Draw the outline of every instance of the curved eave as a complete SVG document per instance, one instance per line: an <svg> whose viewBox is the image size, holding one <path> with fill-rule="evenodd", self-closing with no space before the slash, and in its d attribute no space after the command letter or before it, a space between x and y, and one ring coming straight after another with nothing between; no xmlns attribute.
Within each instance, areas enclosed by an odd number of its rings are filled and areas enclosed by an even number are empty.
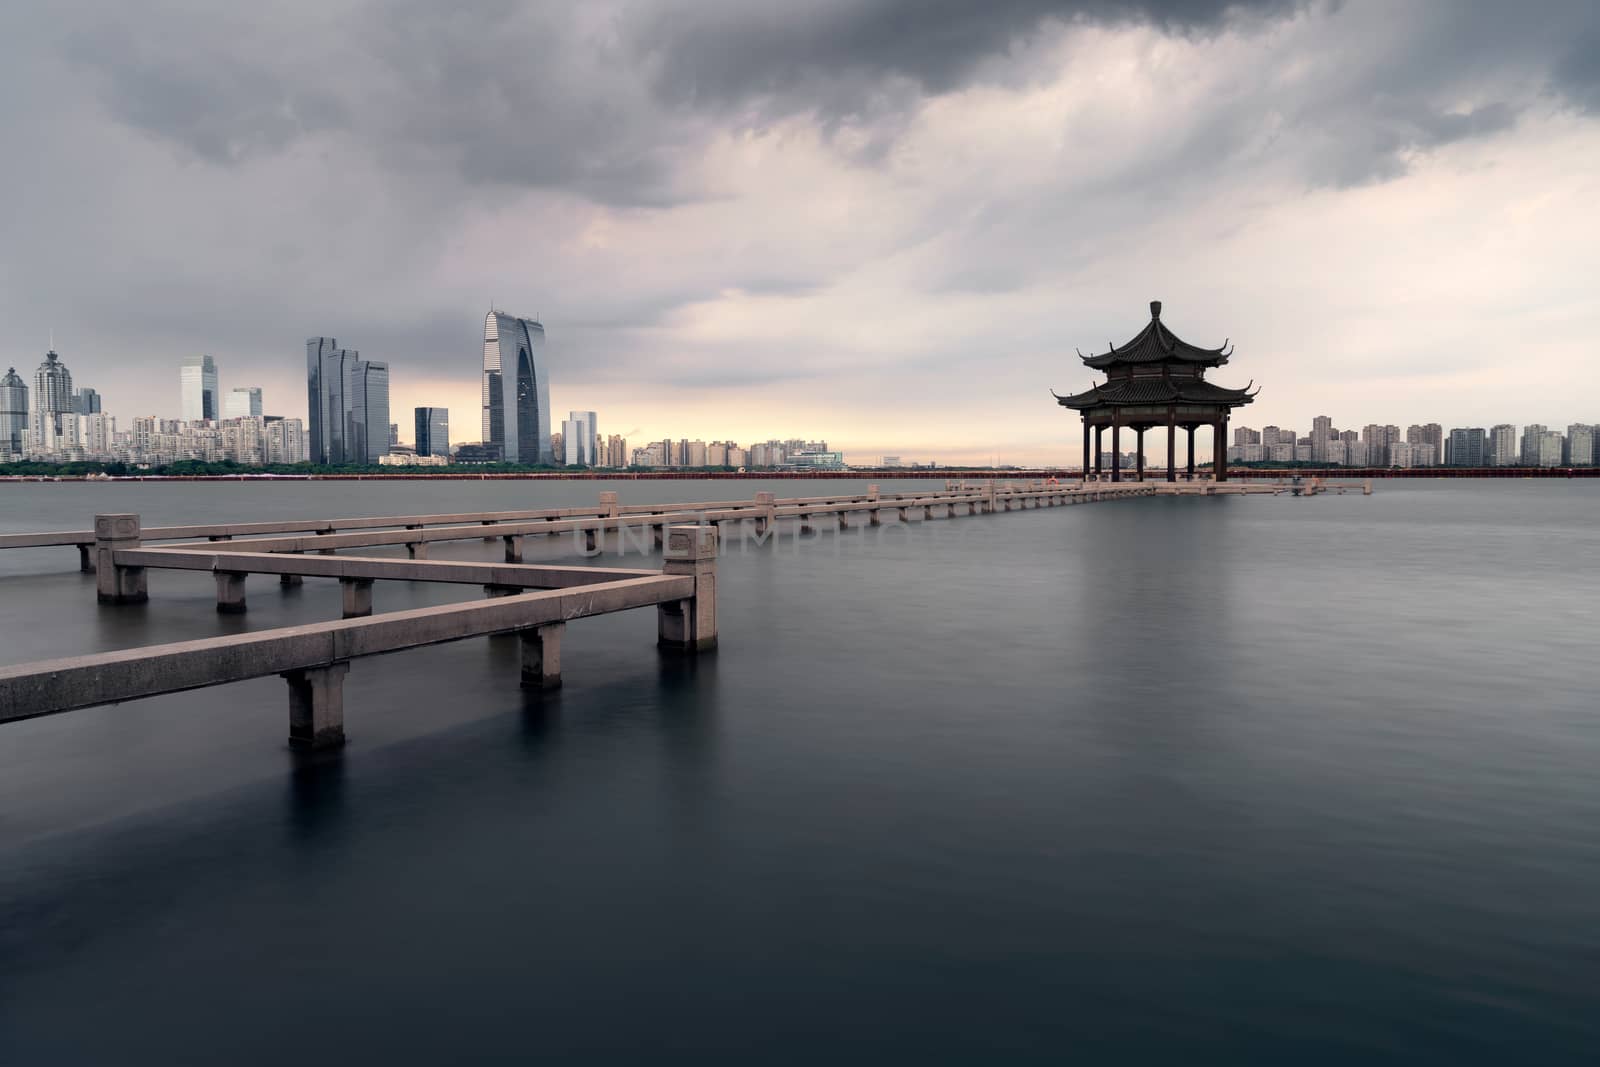
<svg viewBox="0 0 1600 1067"><path fill-rule="evenodd" d="M1112 345L1106 353L1089 356L1079 355L1085 366L1099 370L1122 364L1147 364L1167 361L1208 366L1220 366L1227 363L1232 353L1227 340L1218 348L1206 349L1185 342L1170 331L1159 318L1152 318L1145 328L1131 340L1122 346Z"/></svg>

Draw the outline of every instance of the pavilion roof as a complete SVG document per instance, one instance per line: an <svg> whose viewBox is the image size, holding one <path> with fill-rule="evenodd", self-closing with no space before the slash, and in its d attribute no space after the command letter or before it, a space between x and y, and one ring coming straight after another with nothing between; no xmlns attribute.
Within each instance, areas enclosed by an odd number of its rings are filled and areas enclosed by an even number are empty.
<svg viewBox="0 0 1600 1067"><path fill-rule="evenodd" d="M1085 365L1095 369L1104 369L1123 364L1145 364L1168 361L1217 367L1227 362L1232 352L1226 340L1221 347L1213 349L1202 348L1188 343L1177 337L1161 320L1161 301L1150 301L1151 320L1141 332L1122 346L1112 345L1108 351L1100 355L1086 356L1079 354Z"/></svg>
<svg viewBox="0 0 1600 1067"><path fill-rule="evenodd" d="M1244 389L1232 389L1194 378L1171 379L1164 376L1158 378L1118 379L1092 387L1086 392L1065 396L1056 396L1060 405L1076 410L1083 410L1104 406L1136 406L1191 403L1241 406L1252 402L1255 395L1248 384Z"/></svg>

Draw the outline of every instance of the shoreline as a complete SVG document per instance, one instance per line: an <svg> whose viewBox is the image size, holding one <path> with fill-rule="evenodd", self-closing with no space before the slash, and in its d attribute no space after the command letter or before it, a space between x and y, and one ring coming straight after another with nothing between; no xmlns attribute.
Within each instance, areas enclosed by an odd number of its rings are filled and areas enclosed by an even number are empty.
<svg viewBox="0 0 1600 1067"><path fill-rule="evenodd" d="M537 480L562 481L642 481L849 480L1080 479L1082 471L1064 468L910 470L889 468L839 471L763 471L741 472L680 470L637 472L543 472L359 473L148 475L101 476L89 474L62 474L0 475L0 483L85 482L97 483L170 482L438 481ZM1348 468L1257 469L1229 468L1228 479L1254 481L1317 477L1333 479L1600 479L1600 467L1520 468L1429 468L1402 469ZM1153 474L1144 480L1164 483L1165 479Z"/></svg>

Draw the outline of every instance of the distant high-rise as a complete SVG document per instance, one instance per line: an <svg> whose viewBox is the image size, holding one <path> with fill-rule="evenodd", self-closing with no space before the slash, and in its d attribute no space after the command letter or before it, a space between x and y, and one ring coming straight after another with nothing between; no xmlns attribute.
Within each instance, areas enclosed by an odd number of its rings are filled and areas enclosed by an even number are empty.
<svg viewBox="0 0 1600 1067"><path fill-rule="evenodd" d="M346 433L349 411L346 394L350 369L358 358L358 352L338 348L336 339L328 337L313 337L306 341L309 426L307 430L307 453L311 462L316 464L337 465L347 462Z"/></svg>
<svg viewBox="0 0 1600 1067"><path fill-rule="evenodd" d="M1509 467L1517 465L1519 456L1516 426L1511 424L1498 424L1492 428L1484 459L1486 464Z"/></svg>
<svg viewBox="0 0 1600 1067"><path fill-rule="evenodd" d="M592 411L572 411L563 423L562 434L564 456L561 461L567 466L595 466L598 462L597 414Z"/></svg>
<svg viewBox="0 0 1600 1067"><path fill-rule="evenodd" d="M70 371L60 361L58 354L51 349L36 372L30 412L30 425L35 446L42 449L53 449L57 441L67 433L66 420L72 417L74 396Z"/></svg>
<svg viewBox="0 0 1600 1067"><path fill-rule="evenodd" d="M0 378L0 453L12 457L20 456L25 452L29 417L29 390L24 380L16 373L14 368L9 368L5 375Z"/></svg>
<svg viewBox="0 0 1600 1067"><path fill-rule="evenodd" d="M1482 428L1455 428L1450 431L1446 444L1447 455L1445 461L1448 466L1477 468L1485 465L1486 434Z"/></svg>
<svg viewBox="0 0 1600 1067"><path fill-rule="evenodd" d="M262 388L257 387L234 387L227 393L222 416L226 418L257 417L263 416Z"/></svg>
<svg viewBox="0 0 1600 1067"><path fill-rule="evenodd" d="M418 407L414 409L415 427L415 451L417 456L439 456L448 457L450 453L448 409L443 407Z"/></svg>
<svg viewBox="0 0 1600 1067"><path fill-rule="evenodd" d="M218 378L216 365L209 355L184 357L180 370L181 406L181 418L186 421L215 420L220 418L220 401L218 393Z"/></svg>
<svg viewBox="0 0 1600 1067"><path fill-rule="evenodd" d="M492 311L486 314L483 351L482 432L484 444L498 449L504 462L549 465L555 462L550 439L552 430L548 393L548 375L544 363L545 332L541 323Z"/></svg>
<svg viewBox="0 0 1600 1067"><path fill-rule="evenodd" d="M389 371L387 362L352 360L347 391L349 409L346 435L347 463L375 465L389 450Z"/></svg>
<svg viewBox="0 0 1600 1067"><path fill-rule="evenodd" d="M1523 428L1520 453L1520 462L1522 466L1533 467L1541 465L1541 445L1548 428L1541 424L1530 424Z"/></svg>
<svg viewBox="0 0 1600 1067"><path fill-rule="evenodd" d="M85 415L101 413L102 409L102 403L100 395L95 389L87 387L80 387L74 399L74 413Z"/></svg>
<svg viewBox="0 0 1600 1067"><path fill-rule="evenodd" d="M1333 420L1328 416L1318 416L1313 419L1311 437L1313 461L1324 462L1328 460L1328 452L1327 443L1331 440L1337 440L1337 432L1333 425Z"/></svg>
<svg viewBox="0 0 1600 1067"><path fill-rule="evenodd" d="M1579 466L1586 467L1595 465L1595 439L1597 427L1589 424L1571 424L1568 428L1566 439L1566 463L1571 466Z"/></svg>

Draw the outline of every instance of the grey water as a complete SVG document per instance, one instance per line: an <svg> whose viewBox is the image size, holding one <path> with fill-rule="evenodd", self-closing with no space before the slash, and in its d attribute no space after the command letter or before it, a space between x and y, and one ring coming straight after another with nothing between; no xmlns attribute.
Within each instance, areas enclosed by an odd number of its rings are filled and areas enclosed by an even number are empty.
<svg viewBox="0 0 1600 1067"><path fill-rule="evenodd" d="M719 563L721 648L697 661L661 657L649 610L571 624L558 695L520 691L515 640L487 638L355 662L346 687L348 747L328 758L288 752L286 686L274 678L0 726L0 1062L11 1064L650 1062L1580 1063L1600 1054L1600 721L1596 706L1600 482L1391 482L1363 496L1148 499L843 531L730 547ZM207 576L151 571L148 605L101 609L72 549L0 552L0 662L8 663L338 617L338 588L311 580L297 591L252 578L247 616L218 617ZM605 484L517 482L0 485L0 531L85 528L94 512L137 511L147 524L550 506L592 501ZM624 502L749 497L757 482L620 482ZM377 610L466 598L477 590L380 584ZM434 558L492 558L499 545L470 542L435 548ZM579 559L570 541L530 541L530 558ZM779 495L842 491L843 483L789 482Z"/></svg>

